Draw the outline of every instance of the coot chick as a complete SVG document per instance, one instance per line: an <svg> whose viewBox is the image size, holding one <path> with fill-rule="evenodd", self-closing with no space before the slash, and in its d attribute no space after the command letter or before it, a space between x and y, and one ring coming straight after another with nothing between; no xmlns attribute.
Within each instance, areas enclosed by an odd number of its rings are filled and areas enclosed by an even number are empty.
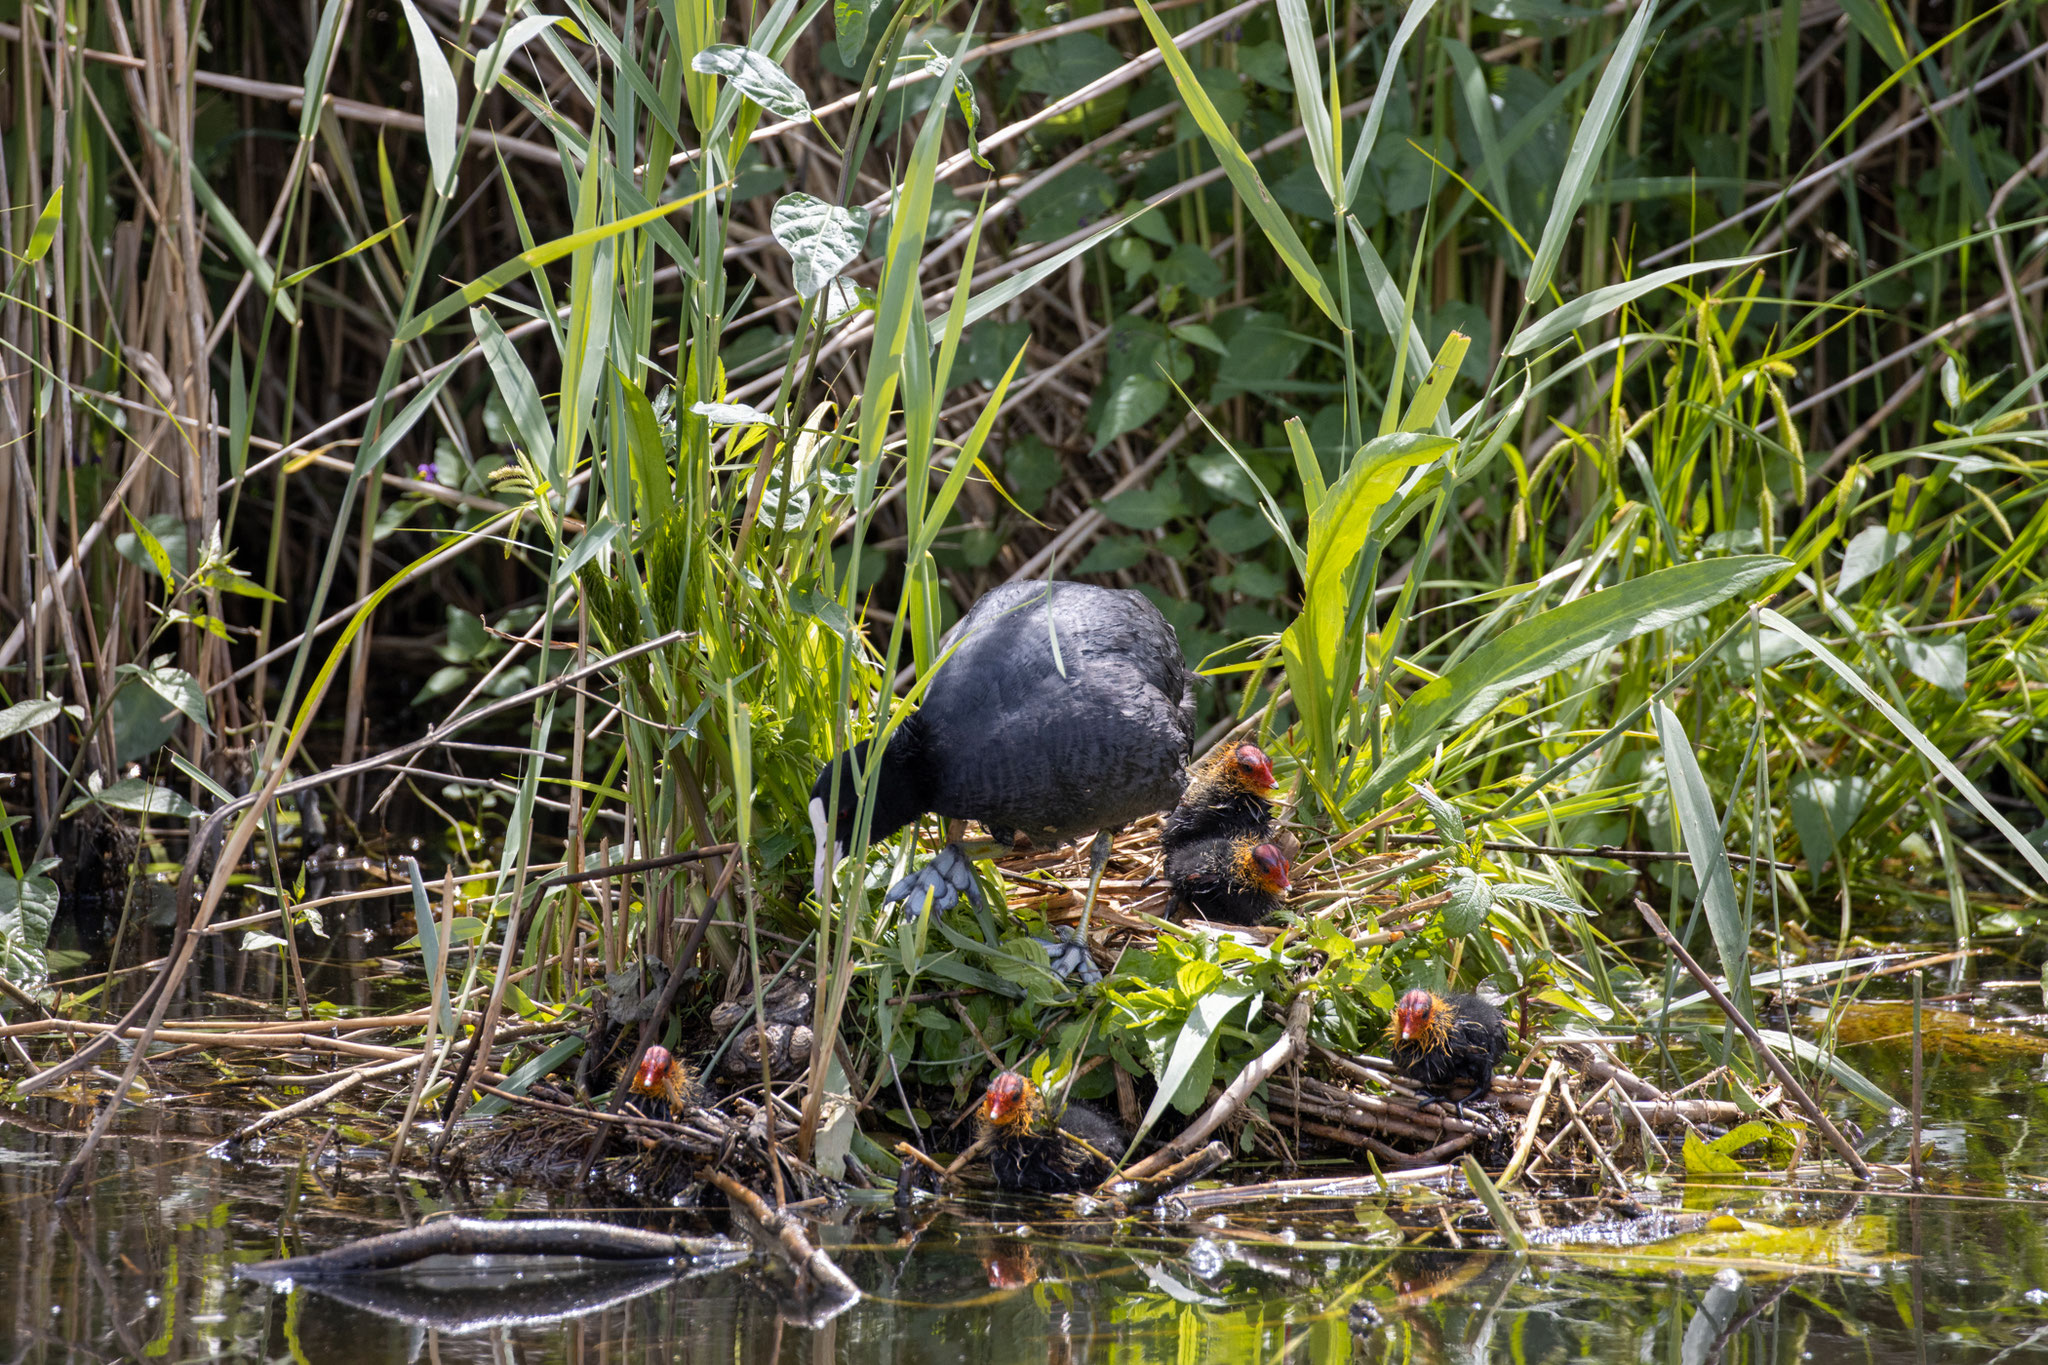
<svg viewBox="0 0 2048 1365"><path fill-rule="evenodd" d="M1004 1072L992 1081L978 1111L978 1133L987 1140L990 1166L997 1183L1002 1189L1040 1193L1067 1193L1092 1188L1110 1175L1127 1142L1124 1134L1113 1121L1081 1103L1070 1103L1058 1114L1028 1079L1016 1072Z"/></svg>
<svg viewBox="0 0 2048 1365"><path fill-rule="evenodd" d="M1189 768L1187 785L1178 804L1165 818L1160 842L1166 850L1218 836L1255 833L1264 836L1272 829L1271 804L1265 794L1277 786L1269 757L1259 746L1248 742L1220 743Z"/></svg>
<svg viewBox="0 0 2048 1365"><path fill-rule="evenodd" d="M671 1122L700 1106L703 1096L692 1068L660 1045L652 1045L644 1053L630 1085L630 1093L636 1106L645 1117Z"/></svg>
<svg viewBox="0 0 2048 1365"><path fill-rule="evenodd" d="M1290 887L1288 858L1278 846L1254 833L1205 839L1169 850L1165 863L1175 905L1205 919L1247 926L1262 923L1281 908L1285 893Z"/></svg>
<svg viewBox="0 0 2048 1365"><path fill-rule="evenodd" d="M1181 794L1194 728L1193 682L1172 627L1141 593L1070 582L1004 584L985 595L937 644L943 661L927 681L921 705L888 738L875 773L870 838L879 841L926 813L978 821L1003 844L1049 847L1095 832L1085 924L1116 829L1138 817L1172 808ZM810 815L816 840L815 885L821 896L837 861L853 843L860 770L867 763L868 740L826 765L812 791ZM973 883L966 855L952 844L935 862L892 887L887 896L922 908L927 890L936 909L949 909ZM836 772L839 799L828 818Z"/></svg>
<svg viewBox="0 0 2048 1365"><path fill-rule="evenodd" d="M1395 1011L1390 1058L1399 1073L1421 1087L1416 1102L1422 1107L1450 1101L1459 1119L1465 1119L1463 1104L1485 1099L1491 1091L1493 1068L1508 1049L1504 1021L1497 1007L1476 994L1456 994L1444 998L1422 988L1404 994ZM1460 1099L1439 1093L1460 1086L1470 1087Z"/></svg>

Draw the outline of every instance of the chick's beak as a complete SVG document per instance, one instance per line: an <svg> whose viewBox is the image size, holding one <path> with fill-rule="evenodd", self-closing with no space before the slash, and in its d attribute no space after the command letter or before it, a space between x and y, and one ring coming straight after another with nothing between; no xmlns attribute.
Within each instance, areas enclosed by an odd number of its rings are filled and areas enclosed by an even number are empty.
<svg viewBox="0 0 2048 1365"><path fill-rule="evenodd" d="M664 1053L651 1050L642 1060L636 1072L633 1087L636 1091L645 1092L652 1091L658 1088L669 1061L668 1056Z"/></svg>
<svg viewBox="0 0 2048 1365"><path fill-rule="evenodd" d="M985 1098L984 1111L987 1118L991 1123L1002 1123L1015 1106L1015 1100L1007 1095L992 1092Z"/></svg>

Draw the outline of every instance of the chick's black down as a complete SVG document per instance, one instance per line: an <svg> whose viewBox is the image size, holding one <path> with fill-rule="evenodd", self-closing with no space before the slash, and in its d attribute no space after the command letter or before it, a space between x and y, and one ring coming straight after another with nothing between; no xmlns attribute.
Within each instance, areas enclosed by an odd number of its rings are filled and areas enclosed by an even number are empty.
<svg viewBox="0 0 2048 1365"><path fill-rule="evenodd" d="M1035 845L1055 844L1173 807L1180 795L1195 726L1192 679L1171 626L1142 594L1077 582L1004 584L985 595L939 642L940 663L914 716L906 723L925 809L944 817L977 820L1000 840L1023 834Z"/></svg>

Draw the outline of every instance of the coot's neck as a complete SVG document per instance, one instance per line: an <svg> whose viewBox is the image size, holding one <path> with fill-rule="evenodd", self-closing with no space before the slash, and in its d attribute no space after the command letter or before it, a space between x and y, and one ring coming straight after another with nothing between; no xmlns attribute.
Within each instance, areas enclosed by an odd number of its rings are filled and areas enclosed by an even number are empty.
<svg viewBox="0 0 2048 1365"><path fill-rule="evenodd" d="M876 843L906 826L929 809L928 759L920 717L915 712L899 724L886 743L875 778L869 839ZM864 764L871 741L864 741L854 749L858 764ZM847 774L857 790L858 772ZM852 810L854 801L848 798L845 809Z"/></svg>

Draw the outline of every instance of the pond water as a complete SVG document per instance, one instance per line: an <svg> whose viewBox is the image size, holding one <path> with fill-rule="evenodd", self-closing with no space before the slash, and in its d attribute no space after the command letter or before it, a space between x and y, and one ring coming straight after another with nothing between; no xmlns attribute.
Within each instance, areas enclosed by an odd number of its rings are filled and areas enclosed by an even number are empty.
<svg viewBox="0 0 2048 1365"><path fill-rule="evenodd" d="M221 1138L248 1115L222 1109L201 1090L132 1113L98 1151L90 1179L61 1205L49 1196L91 1113L75 1095L0 1107L0 1358L9 1361L967 1361L1345 1361L2048 1362L2048 1076L2039 1047L1962 1044L1929 1052L1927 1188L1915 1195L1894 1179L1872 1193L1829 1184L1702 1187L1663 1177L1642 1202L1722 1213L1808 1236L1590 1252L1537 1248L1520 1256L1450 1232L1475 1206L1439 1181L1339 1205L1301 1200L1190 1214L1170 1207L1116 1220L1063 1203L964 1199L924 1204L902 1219L886 1201L821 1210L812 1230L866 1295L825 1325L806 1325L759 1262L692 1273L460 1267L331 1293L303 1283L281 1290L235 1275L235 1266L405 1226L449 1206L455 1195L429 1178L387 1175L385 1153L285 1136L237 1159L221 1154ZM1894 1034L1844 1052L1866 1074L1904 1092L1907 1055ZM482 1215L576 1211L532 1193L475 1187ZM358 1006L375 1004L374 963L340 973ZM1908 1138L1892 1131L1869 1155L1903 1162ZM1876 1114L1841 1107L1876 1130Z"/></svg>

